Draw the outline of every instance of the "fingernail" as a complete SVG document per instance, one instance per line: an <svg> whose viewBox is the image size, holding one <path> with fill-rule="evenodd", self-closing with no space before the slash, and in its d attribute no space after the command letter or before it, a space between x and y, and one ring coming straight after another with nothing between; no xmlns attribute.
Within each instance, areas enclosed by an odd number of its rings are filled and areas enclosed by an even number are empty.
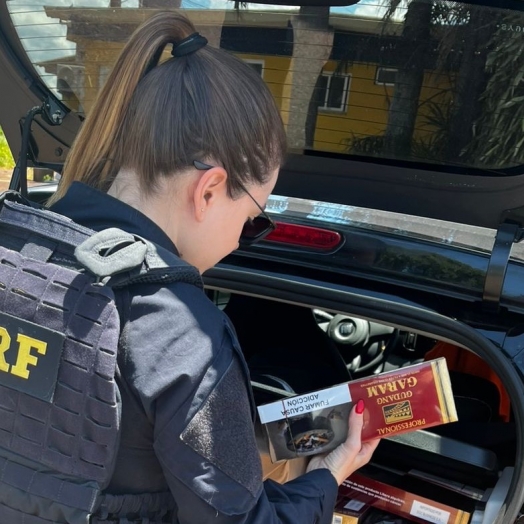
<svg viewBox="0 0 524 524"><path fill-rule="evenodd" d="M355 412L358 414L362 414L364 411L365 407L364 405L364 401L361 399L359 399L356 405Z"/></svg>

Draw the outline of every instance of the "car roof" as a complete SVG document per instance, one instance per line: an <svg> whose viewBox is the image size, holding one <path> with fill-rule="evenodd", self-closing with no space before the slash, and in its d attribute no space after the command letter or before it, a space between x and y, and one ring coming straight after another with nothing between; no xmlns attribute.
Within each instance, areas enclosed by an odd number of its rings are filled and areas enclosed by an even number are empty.
<svg viewBox="0 0 524 524"><path fill-rule="evenodd" d="M349 2L295 6L240 4L223 0L203 5L185 0L181 8L212 43L238 55L262 75L277 100L288 133L289 154L274 192L280 195L334 204L381 210L495 229L504 221L524 222L524 113L524 97L523 4L515 1L466 3L437 0L433 4L420 0L402 3L390 13L378 2ZM0 123L14 153L20 150L20 122L31 108L45 105L44 115L36 117L33 129L29 163L59 169L117 53L134 28L156 10L143 1L101 3L76 1L66 8L61 0L35 1L13 0L0 4L0 90ZM58 126L52 118L59 111Z"/></svg>

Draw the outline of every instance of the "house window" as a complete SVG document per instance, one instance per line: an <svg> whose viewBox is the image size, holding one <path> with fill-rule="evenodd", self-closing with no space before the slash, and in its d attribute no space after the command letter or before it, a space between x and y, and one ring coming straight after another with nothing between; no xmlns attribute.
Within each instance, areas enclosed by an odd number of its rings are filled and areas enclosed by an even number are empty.
<svg viewBox="0 0 524 524"><path fill-rule="evenodd" d="M391 68L378 67L376 73L375 84L380 85L392 86L395 85L397 72L399 69Z"/></svg>
<svg viewBox="0 0 524 524"><path fill-rule="evenodd" d="M320 110L333 111L339 111L341 112L346 110L351 76L349 75L341 75L330 73L322 73L320 80L320 89L319 100L321 101Z"/></svg>
<svg viewBox="0 0 524 524"><path fill-rule="evenodd" d="M264 65L264 61L262 60L257 60L245 59L244 61L251 67L262 77L263 77Z"/></svg>

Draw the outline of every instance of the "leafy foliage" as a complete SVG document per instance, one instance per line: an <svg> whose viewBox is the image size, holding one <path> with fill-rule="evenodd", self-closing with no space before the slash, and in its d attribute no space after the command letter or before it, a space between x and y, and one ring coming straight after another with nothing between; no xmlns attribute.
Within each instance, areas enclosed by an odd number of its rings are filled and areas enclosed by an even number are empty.
<svg viewBox="0 0 524 524"><path fill-rule="evenodd" d="M524 52L522 44L522 15L508 15L499 25L489 44L493 51L488 56L486 67L490 75L482 100L482 115L475 123L475 136L467 153L484 165L505 166L520 165L524 163Z"/></svg>
<svg viewBox="0 0 524 524"><path fill-rule="evenodd" d="M14 160L8 145L4 133L0 127L0 168L12 168L14 165Z"/></svg>
<svg viewBox="0 0 524 524"><path fill-rule="evenodd" d="M450 127L451 99L443 97L443 92L438 93L439 97L431 98L423 102L420 107L424 109L420 119L419 128L426 131L423 137L413 137L411 144L410 158L414 160L429 161L438 163L444 161L450 133ZM342 140L347 152L354 154L379 157L383 155L385 139L384 135L374 135L357 137L353 135Z"/></svg>
<svg viewBox="0 0 524 524"><path fill-rule="evenodd" d="M438 77L447 76L449 84L430 98L415 100L419 95L417 89L411 89L422 77L397 74L395 93L402 87L395 109L390 105L387 130L383 136L351 136L342 141L348 152L380 157L389 156L441 163L478 165L484 167L524 164L524 49L522 45L524 22L521 13L508 15L500 11L453 1L413 0L384 0L387 8L383 21L385 25L393 22L393 16L400 7L407 8L403 31L407 32L408 16L415 6L425 4L432 9L430 20L414 16L410 17L410 39L425 23L435 41L436 60L434 71ZM412 64L412 70L425 65ZM406 135L398 139L398 130Z"/></svg>
<svg viewBox="0 0 524 524"><path fill-rule="evenodd" d="M384 136L382 135L356 136L352 133L350 137L342 139L341 143L345 146L347 152L358 155L375 156L381 156L384 146Z"/></svg>

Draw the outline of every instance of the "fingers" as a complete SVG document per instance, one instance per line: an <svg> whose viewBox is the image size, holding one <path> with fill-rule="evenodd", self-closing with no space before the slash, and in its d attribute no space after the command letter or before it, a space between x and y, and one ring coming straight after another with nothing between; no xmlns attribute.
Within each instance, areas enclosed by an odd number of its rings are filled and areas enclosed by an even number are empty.
<svg viewBox="0 0 524 524"><path fill-rule="evenodd" d="M344 445L348 450L354 450L357 452L362 448L361 437L362 430L364 423L363 413L365 408L363 400L359 400L352 409L349 416L348 429L348 434Z"/></svg>
<svg viewBox="0 0 524 524"><path fill-rule="evenodd" d="M362 443L361 440L361 435L364 424L364 416L365 406L364 402L361 398L355 405L350 413L349 420L349 424L348 437L346 441L351 448L359 450L357 454L357 460L360 464L360 467L366 464L370 460L372 455L379 443L381 439L375 439Z"/></svg>
<svg viewBox="0 0 524 524"><path fill-rule="evenodd" d="M331 470L337 481L340 484L350 475L356 470L368 463L379 442L379 439L374 439L368 442L362 443L361 438L362 429L364 425L364 419L363 415L365 410L364 402L361 400L355 404L349 415L349 425L348 434L345 442L322 459L319 463Z"/></svg>
<svg viewBox="0 0 524 524"><path fill-rule="evenodd" d="M366 442L362 444L361 452L366 455L369 455L368 462L380 441L379 437L378 438Z"/></svg>
<svg viewBox="0 0 524 524"><path fill-rule="evenodd" d="M361 443L361 434L364 423L364 415L365 408L363 400L359 400L352 409L349 416L349 425L348 434L345 442L326 455L320 455L312 458L307 469L309 471L320 468L326 468L330 470L337 481L339 485L356 470L368 463L380 440L376 439Z"/></svg>
<svg viewBox="0 0 524 524"><path fill-rule="evenodd" d="M370 461L372 456L380 441L380 439L374 439L363 443L358 455L359 457L360 467L366 464Z"/></svg>
<svg viewBox="0 0 524 524"><path fill-rule="evenodd" d="M375 439L362 443L361 439L361 435L364 424L364 416L365 406L363 400L359 400L352 409L349 416L349 425L347 438L343 446L347 449L349 462L353 471L363 466L369 462L381 439Z"/></svg>

